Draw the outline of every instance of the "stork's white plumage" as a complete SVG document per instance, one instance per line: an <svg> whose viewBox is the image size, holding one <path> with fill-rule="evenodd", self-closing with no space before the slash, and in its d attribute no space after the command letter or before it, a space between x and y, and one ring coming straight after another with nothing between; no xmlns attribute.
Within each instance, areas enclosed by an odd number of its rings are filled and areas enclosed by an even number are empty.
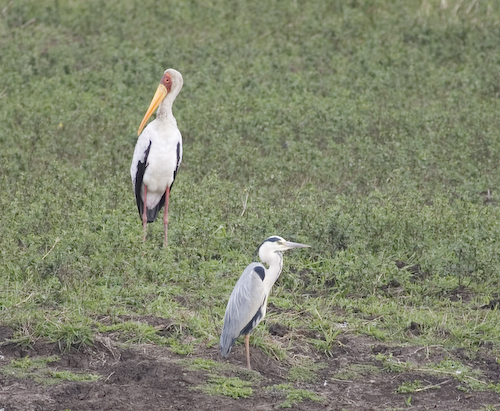
<svg viewBox="0 0 500 411"><path fill-rule="evenodd" d="M168 214L168 206L170 190L172 186L182 159L182 137L172 112L172 106L175 99L183 87L183 79L181 73L173 69L166 69L154 96L138 130L139 137L135 147L131 168L131 175L135 193L138 210L143 222L144 234L144 241L146 233L146 224L156 220L159 211L165 204L164 221L165 242L167 246ZM149 118L158 107L156 118L144 129L145 125Z"/></svg>

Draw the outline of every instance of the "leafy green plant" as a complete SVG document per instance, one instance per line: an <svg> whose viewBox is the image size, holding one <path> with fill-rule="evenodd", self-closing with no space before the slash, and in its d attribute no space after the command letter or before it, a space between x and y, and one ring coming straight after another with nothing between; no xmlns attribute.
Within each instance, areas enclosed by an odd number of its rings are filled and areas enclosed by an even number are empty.
<svg viewBox="0 0 500 411"><path fill-rule="evenodd" d="M422 382L419 380L413 380L415 381L407 382L403 382L396 390L397 393L413 393L422 389L423 387Z"/></svg>
<svg viewBox="0 0 500 411"><path fill-rule="evenodd" d="M292 408L294 404L299 403L306 399L317 402L323 402L324 398L313 392L308 390L302 389L297 389L293 388L291 384L281 384L267 387L265 388L273 392L277 392L281 393L286 396L286 400L282 403L280 405L281 408Z"/></svg>
<svg viewBox="0 0 500 411"><path fill-rule="evenodd" d="M402 362L397 359L393 359L392 355L377 354L376 359L382 361L384 369L390 372L394 372L415 371L437 375L445 376L449 376L458 381L463 383L472 390L479 391L490 390L496 392L500 392L500 384L492 383L484 380L481 371L476 369L471 368L458 361L447 359L443 360L439 363L435 364L429 364L425 366L419 366L410 362ZM423 387L413 387L414 391L421 391L425 389L438 388L439 384ZM468 389L462 385L458 385L459 389L464 390ZM406 386L401 389L411 389Z"/></svg>
<svg viewBox="0 0 500 411"><path fill-rule="evenodd" d="M171 337L167 339L167 344L172 351L178 354L185 355L187 355L193 352L193 344L191 343L183 343L178 340L178 339Z"/></svg>
<svg viewBox="0 0 500 411"><path fill-rule="evenodd" d="M64 370L52 370L47 368L48 364L59 361L59 356L51 356L49 357L37 357L33 358L27 357L17 360L11 360L10 364L0 367L0 373L5 375L23 379L30 378L41 384L55 384L60 383L63 381L80 381L84 382L91 381L95 381L101 378L99 375L87 373L75 373Z"/></svg>
<svg viewBox="0 0 500 411"><path fill-rule="evenodd" d="M207 383L195 388L211 395L219 395L228 396L234 398L246 398L252 395L253 391L251 387L251 382L244 381L236 377L227 377L216 375L209 375Z"/></svg>
<svg viewBox="0 0 500 411"><path fill-rule="evenodd" d="M79 373L75 373L68 371L49 371L49 375L54 378L63 380L72 381L79 381L83 382L90 381L98 381L101 377L100 375L92 374Z"/></svg>
<svg viewBox="0 0 500 411"><path fill-rule="evenodd" d="M122 339L130 343L155 343L159 345L165 345L168 341L165 337L158 335L158 330L147 324L140 322L130 321L126 321L111 325L99 325L98 330L103 333L108 333L113 334L115 338Z"/></svg>
<svg viewBox="0 0 500 411"><path fill-rule="evenodd" d="M410 370L416 367L415 365L409 362L403 362L396 358L393 358L392 354L387 355L379 353L375 357L378 361L382 361L383 367L386 370L390 372L402 372Z"/></svg>
<svg viewBox="0 0 500 411"><path fill-rule="evenodd" d="M187 366L189 370L203 370L210 371L221 368L225 364L222 364L210 359L196 358L192 359L185 359L180 363Z"/></svg>
<svg viewBox="0 0 500 411"><path fill-rule="evenodd" d="M28 356L22 358L18 360L11 360L10 367L21 370L23 372L34 369L46 367L48 363L59 361L59 357L54 355L49 357L41 357L31 358Z"/></svg>
<svg viewBox="0 0 500 411"><path fill-rule="evenodd" d="M325 364L315 363L311 360L307 358L304 358L297 364L291 366L288 372L287 378L289 381L298 382L298 381L305 382L309 382L313 381L317 379L317 371L325 368L327 366Z"/></svg>

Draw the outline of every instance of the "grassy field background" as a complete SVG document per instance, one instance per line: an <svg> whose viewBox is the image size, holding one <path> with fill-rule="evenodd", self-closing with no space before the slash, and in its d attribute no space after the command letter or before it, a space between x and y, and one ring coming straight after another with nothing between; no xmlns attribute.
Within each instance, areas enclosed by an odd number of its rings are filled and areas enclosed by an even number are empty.
<svg viewBox="0 0 500 411"><path fill-rule="evenodd" d="M199 346L216 347L229 294L259 244L271 234L312 246L285 256L284 271L271 296L272 311L254 334L253 344L283 360L289 350L269 338L268 324L279 323L297 331L294 343L314 346L328 355L339 332L362 333L390 343L473 348L488 343L500 348L499 311L479 308L497 301L500 285L500 211L498 206L500 182L500 5L497 1L425 0L388 1L376 0L326 1L164 1L37 1L2 2L0 9L0 234L0 324L15 328L14 340L28 346L40 338L60 342L62 349L92 342L98 333L113 332L125 341L160 343L185 354ZM168 248L163 247L161 221L150 225L147 242L142 244L142 230L128 173L138 126L165 68L174 67L184 75L184 87L173 108L184 139L184 157L171 198ZM127 315L151 315L172 319L171 334L161 337L152 326L118 319Z"/></svg>

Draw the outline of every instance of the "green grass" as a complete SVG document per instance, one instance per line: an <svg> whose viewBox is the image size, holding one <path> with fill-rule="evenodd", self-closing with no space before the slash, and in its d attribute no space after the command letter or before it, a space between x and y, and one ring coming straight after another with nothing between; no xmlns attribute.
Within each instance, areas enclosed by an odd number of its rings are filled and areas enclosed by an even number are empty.
<svg viewBox="0 0 500 411"><path fill-rule="evenodd" d="M327 365L323 363L315 363L312 359L306 358L300 358L296 363L296 364L291 366L288 372L287 379L294 382L312 382L318 379L317 375L317 371L326 368Z"/></svg>
<svg viewBox="0 0 500 411"><path fill-rule="evenodd" d="M334 379L341 380L353 380L364 377L364 376L377 374L381 372L380 368L373 365L367 364L351 364L336 372L333 376Z"/></svg>
<svg viewBox="0 0 500 411"><path fill-rule="evenodd" d="M203 390L212 390L216 389L211 385L227 385L231 386L234 382L232 378L243 381L245 383L238 388L250 388L250 386L258 384L261 381L262 377L258 372L244 368L225 362L219 362L212 360L200 358L194 358L189 356L178 361L178 363L188 371L200 371L206 373L207 379L207 386L197 387ZM229 378L228 383L224 382ZM235 383L237 388L239 383Z"/></svg>
<svg viewBox="0 0 500 411"><path fill-rule="evenodd" d="M206 394L228 396L232 398L246 398L252 395L253 391L251 387L251 382L244 381L236 377L227 377L215 375L209 375L208 380L206 384L195 387L195 389L200 390Z"/></svg>
<svg viewBox="0 0 500 411"><path fill-rule="evenodd" d="M69 381L96 381L101 378L101 376L93 374L74 373L69 371L50 371L49 374L51 377Z"/></svg>
<svg viewBox="0 0 500 411"><path fill-rule="evenodd" d="M126 321L121 323L109 325L101 325L98 327L98 331L104 333L108 333L116 339L123 338L126 342L133 343L154 343L160 345L166 345L167 338L158 335L157 330L153 327L147 324L131 321Z"/></svg>
<svg viewBox="0 0 500 411"><path fill-rule="evenodd" d="M294 405L303 401L306 399L317 402L323 402L324 398L317 394L311 391L304 389L297 389L292 387L291 384L280 384L275 386L266 387L266 389L272 392L276 392L282 395L286 396L285 401L278 406L281 408L292 408Z"/></svg>
<svg viewBox="0 0 500 411"><path fill-rule="evenodd" d="M312 246L285 256L284 271L268 300L282 311L269 313L269 321L287 325L294 333L290 344L269 337L265 324L257 329L251 342L276 359L286 360L292 343L330 355L339 332L362 333L390 343L475 348L487 343L500 349L499 310L477 309L496 297L500 286L499 129L500 5L492 0L479 1L469 10L460 0L398 1L381 0L235 3L223 0L169 3L160 9L154 1L21 1L6 4L0 16L0 145L0 229L0 323L15 328L14 340L28 347L38 339L58 341L62 350L92 343L103 316L152 315L171 319L175 325L167 338L148 326L123 325L112 331L127 342L165 344L180 353L192 353L197 345L214 346L220 334L225 307L233 286L263 239L274 233ZM163 71L168 66L182 71L186 83L173 108L184 139L184 157L171 198L168 248L163 248L161 222L150 225L144 245L128 172L136 138L135 133ZM421 276L395 266L396 259L420 267ZM421 325L419 335L407 331L412 321ZM466 298L455 298L459 285L467 292Z"/></svg>
<svg viewBox="0 0 500 411"><path fill-rule="evenodd" d="M419 380L413 380L415 381L408 382L404 382L397 388L396 392L399 393L413 393L417 391L421 391L423 388L422 382Z"/></svg>
<svg viewBox="0 0 500 411"><path fill-rule="evenodd" d="M200 371L205 374L206 379L206 383L192 387L192 389L201 391L209 395L226 396L233 398L249 398L254 392L254 387L256 389L262 378L261 375L257 372L243 368L224 362L218 362L208 359L187 357L177 361L187 372Z"/></svg>
<svg viewBox="0 0 500 411"><path fill-rule="evenodd" d="M431 374L437 376L443 376L450 377L459 382L463 383L456 386L465 391L481 391L490 390L500 394L500 384L487 381L480 370L472 368L456 360L445 359L438 363L431 363L424 366L420 366L411 362L402 362L392 357L392 355L377 354L376 359L381 361L385 370L391 372L402 372L413 371ZM424 387L420 386L416 387L418 380L411 383L407 383L398 388L398 392L411 392L422 391ZM425 389L434 388L439 388L439 384L425 387Z"/></svg>
<svg viewBox="0 0 500 411"><path fill-rule="evenodd" d="M54 356L48 357L37 357L35 358L25 357L19 360L13 360L8 364L0 367L0 373L1 373L7 376L13 376L17 378L25 379L29 378L39 383L48 385L60 383L64 381L79 381L83 382L90 381L96 381L101 378L99 375L88 373L75 373L68 371L60 371L47 369L48 364L58 361L60 357Z"/></svg>

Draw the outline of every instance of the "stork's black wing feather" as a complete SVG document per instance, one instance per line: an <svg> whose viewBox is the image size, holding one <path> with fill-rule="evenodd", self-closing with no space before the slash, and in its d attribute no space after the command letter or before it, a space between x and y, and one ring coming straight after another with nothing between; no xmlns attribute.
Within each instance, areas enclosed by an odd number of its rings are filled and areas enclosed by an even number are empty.
<svg viewBox="0 0 500 411"><path fill-rule="evenodd" d="M143 161L138 161L136 178L135 179L135 193L136 201L140 217L142 218L144 208L144 204L143 200L141 196L141 190L144 176L147 166L147 162L151 145L151 141L148 147L144 153ZM148 223L149 221L149 215L148 217Z"/></svg>
<svg viewBox="0 0 500 411"><path fill-rule="evenodd" d="M181 144L179 143L178 142L176 151L177 155L177 165L175 170L174 171L172 185L171 183L170 190L171 190L173 186L180 164L181 160L181 156L180 152L181 148ZM162 198L163 203L165 199L166 198Z"/></svg>

